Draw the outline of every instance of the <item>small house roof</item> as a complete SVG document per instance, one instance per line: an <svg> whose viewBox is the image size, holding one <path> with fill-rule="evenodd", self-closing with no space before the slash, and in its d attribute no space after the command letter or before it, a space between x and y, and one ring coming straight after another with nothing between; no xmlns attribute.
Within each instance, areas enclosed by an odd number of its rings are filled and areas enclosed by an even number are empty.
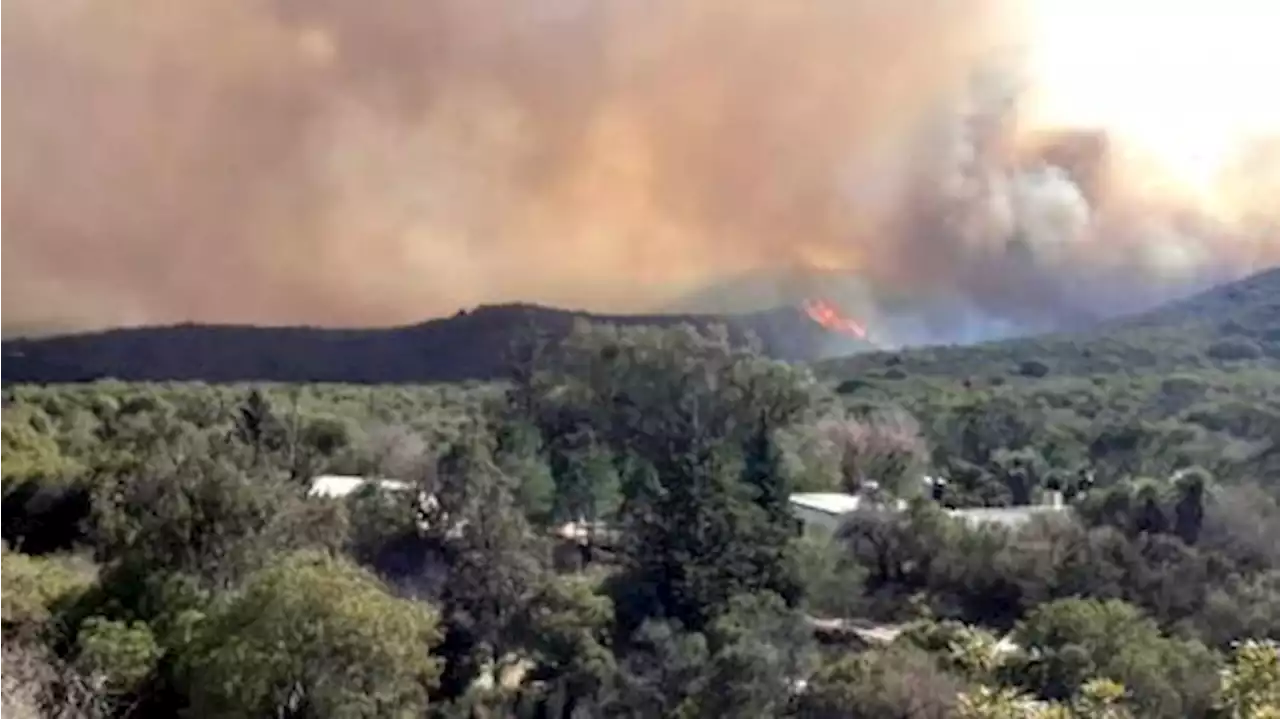
<svg viewBox="0 0 1280 719"><path fill-rule="evenodd" d="M838 516L856 511L861 504L861 497L853 494L828 492L817 492L813 493L795 493L790 496L790 503L806 508L825 513Z"/></svg>
<svg viewBox="0 0 1280 719"><path fill-rule="evenodd" d="M393 491L407 490L411 488L410 484L400 480L338 475L323 475L315 477L312 481L308 491L308 495L335 498L347 497L366 484L375 484L381 489Z"/></svg>
<svg viewBox="0 0 1280 719"><path fill-rule="evenodd" d="M992 524L998 524L1010 527L1015 527L1026 523L1036 516L1061 512L1066 510L1065 506L1055 505L1032 505L1028 506L1002 507L980 507L948 510L949 515L973 525Z"/></svg>

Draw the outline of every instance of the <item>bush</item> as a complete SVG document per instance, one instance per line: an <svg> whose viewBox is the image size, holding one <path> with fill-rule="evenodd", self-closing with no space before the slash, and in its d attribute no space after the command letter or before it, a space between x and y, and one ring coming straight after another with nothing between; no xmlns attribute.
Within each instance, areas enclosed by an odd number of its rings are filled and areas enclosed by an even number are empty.
<svg viewBox="0 0 1280 719"><path fill-rule="evenodd" d="M1 598L3 621L6 632L30 633L37 630L49 620L59 605L75 600L92 586L96 579L96 571L91 562L82 557L70 556L34 557L5 550L0 568L2 574L3 594Z"/></svg>
<svg viewBox="0 0 1280 719"><path fill-rule="evenodd" d="M799 700L797 717L862 717L866 719L893 719L899 717L915 717L921 719L942 719L953 716L957 698L964 685L962 680L943 671L933 656L911 647L893 646L885 649L844 657L821 668L813 678Z"/></svg>
<svg viewBox="0 0 1280 719"><path fill-rule="evenodd" d="M1036 360L1029 360L1021 363L1016 370L1018 374L1025 377L1040 378L1047 376L1050 371L1049 365Z"/></svg>
<svg viewBox="0 0 1280 719"><path fill-rule="evenodd" d="M1193 396L1197 397L1202 395L1206 388L1204 381L1197 376L1185 374L1177 374L1166 378L1161 382L1160 389L1163 394L1189 397Z"/></svg>
<svg viewBox="0 0 1280 719"><path fill-rule="evenodd" d="M91 616L81 627L77 637L78 653L77 664L94 683L103 687L112 694L127 694L132 692L153 672L160 657L161 649L147 624L137 621L130 623Z"/></svg>
<svg viewBox="0 0 1280 719"><path fill-rule="evenodd" d="M851 379L840 382L835 389L838 394L852 394L869 385L866 381L859 379Z"/></svg>
<svg viewBox="0 0 1280 719"><path fill-rule="evenodd" d="M854 559L842 544L829 537L819 533L807 534L798 541L795 554L800 578L805 590L807 609L811 614L828 617L843 617L855 615L862 604L863 582L866 572Z"/></svg>
<svg viewBox="0 0 1280 719"><path fill-rule="evenodd" d="M1210 358L1221 361L1242 361L1260 358L1263 354L1261 348L1255 343L1247 339L1239 338L1229 338L1211 344L1206 353Z"/></svg>
<svg viewBox="0 0 1280 719"><path fill-rule="evenodd" d="M392 596L380 581L352 563L305 551L280 558L248 578L245 588L214 610L199 631L200 638L189 647L185 665L194 712L202 716L273 716L302 704L320 716L391 716L427 706L428 692L437 686L441 664L428 653L440 639L437 612L428 605Z"/></svg>

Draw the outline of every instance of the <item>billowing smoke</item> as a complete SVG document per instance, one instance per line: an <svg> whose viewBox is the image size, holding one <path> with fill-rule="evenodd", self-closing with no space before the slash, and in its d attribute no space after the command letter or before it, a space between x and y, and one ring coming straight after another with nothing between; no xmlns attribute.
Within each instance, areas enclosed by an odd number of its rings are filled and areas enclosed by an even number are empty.
<svg viewBox="0 0 1280 719"><path fill-rule="evenodd" d="M1154 186L1103 132L1032 133L1020 124L1023 89L1007 49L1020 41L1018 13L1006 2L835 0L793 3L770 0L391 0L363 3L346 0L8 0L3 6L4 321L7 328L196 321L383 325L413 321L482 302L525 300L614 312L689 305L697 292L742 275L813 278L817 268L854 315L897 325L909 339L991 333L993 327L1048 328L1140 307L1214 279L1237 275L1280 258L1264 196L1206 209ZM792 291L756 284L740 307ZM1279 166L1272 162L1240 171L1248 179Z"/></svg>

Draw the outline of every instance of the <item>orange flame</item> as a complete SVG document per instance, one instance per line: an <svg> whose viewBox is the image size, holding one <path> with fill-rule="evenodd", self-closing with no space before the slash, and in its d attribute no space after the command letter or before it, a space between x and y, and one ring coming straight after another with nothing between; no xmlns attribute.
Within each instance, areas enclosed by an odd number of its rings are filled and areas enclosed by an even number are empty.
<svg viewBox="0 0 1280 719"><path fill-rule="evenodd" d="M833 304L825 300L819 299L809 299L804 304L804 310L809 317L827 330L844 334L863 340L867 340L867 331L863 326L854 320L843 316Z"/></svg>

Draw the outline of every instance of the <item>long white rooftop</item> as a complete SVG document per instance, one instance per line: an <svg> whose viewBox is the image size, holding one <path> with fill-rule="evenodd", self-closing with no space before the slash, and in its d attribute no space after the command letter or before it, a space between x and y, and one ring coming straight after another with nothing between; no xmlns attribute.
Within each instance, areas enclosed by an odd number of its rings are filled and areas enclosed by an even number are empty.
<svg viewBox="0 0 1280 719"><path fill-rule="evenodd" d="M945 509L948 515L974 526L986 524L997 524L1012 527L1024 524L1036 516L1061 512L1067 509L1060 493L1051 491L1045 504L1008 507L973 507ZM815 492L811 493L795 493L790 496L790 503L798 509L830 517L834 520L856 511L864 505L862 496L848 493L830 492ZM886 505L900 511L907 507L907 503L900 499ZM823 519L824 524L831 521Z"/></svg>
<svg viewBox="0 0 1280 719"><path fill-rule="evenodd" d="M312 481L308 491L309 496L338 498L345 497L353 493L366 484L373 484L384 490L397 491L410 489L411 485L404 481L389 479L368 478L357 476L327 475L316 476Z"/></svg>
<svg viewBox="0 0 1280 719"><path fill-rule="evenodd" d="M857 495L833 492L817 492L813 493L794 493L790 495L790 503L817 511L833 515L842 515L856 511L861 504L861 497Z"/></svg>

